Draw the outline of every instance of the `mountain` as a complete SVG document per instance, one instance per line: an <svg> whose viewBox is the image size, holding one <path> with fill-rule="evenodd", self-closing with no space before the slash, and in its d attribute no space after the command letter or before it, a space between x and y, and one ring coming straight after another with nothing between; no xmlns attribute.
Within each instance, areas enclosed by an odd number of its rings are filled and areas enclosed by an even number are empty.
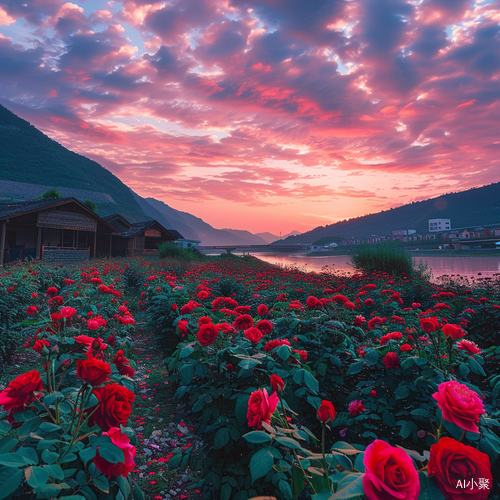
<svg viewBox="0 0 500 500"><path fill-rule="evenodd" d="M4 200L22 200L31 199L32 185L40 185L44 188L49 187L65 188L71 190L84 190L83 198L88 200L88 192L95 192L105 196L97 201L99 215L103 216L118 212L133 222L148 218L139 205L128 187L113 174L94 161L67 149L45 135L27 122L0 105L0 180L12 182L8 187L2 184ZM83 196L76 196L79 200ZM24 186L18 184L29 184Z"/></svg>
<svg viewBox="0 0 500 500"><path fill-rule="evenodd" d="M199 237L195 239L201 240L202 245L231 245L260 244L254 243L228 230L216 229L201 219L186 212L177 211L163 202L152 198L146 198L145 201L154 209L174 224L173 228L176 229L175 225L175 221L180 219L182 223L190 227ZM178 229L181 234L187 238L181 229ZM152 214L146 210L148 214Z"/></svg>
<svg viewBox="0 0 500 500"><path fill-rule="evenodd" d="M282 236L281 237L268 232L256 233L255 232L255 236L258 236L263 239L269 244L270 244L281 239L285 239L289 236L293 236L301 234L299 231L294 230L287 234Z"/></svg>
<svg viewBox="0 0 500 500"><path fill-rule="evenodd" d="M187 239L200 240L199 235L187 224L185 222L179 212L165 204L164 204L165 210L161 211L154 207L150 201L152 200L158 204L163 203L151 198L146 200L135 193L133 193L138 203L144 212L150 217L156 220L167 229L174 229L181 233L183 237Z"/></svg>
<svg viewBox="0 0 500 500"><path fill-rule="evenodd" d="M224 228L222 230L230 233L248 242L248 244L262 244L266 245L269 243L265 239L248 231L244 230L239 230Z"/></svg>
<svg viewBox="0 0 500 500"><path fill-rule="evenodd" d="M299 235L286 238L285 242L290 244L315 243L321 240L325 241L328 237L341 236L347 238L364 238L373 235L390 235L392 230L412 229L419 233L428 233L428 219L439 218L451 219L451 228L475 227L487 224L500 224L500 183L494 183L489 185L460 192L446 194L439 197L412 203L388 210L339 222L325 226L321 226Z"/></svg>

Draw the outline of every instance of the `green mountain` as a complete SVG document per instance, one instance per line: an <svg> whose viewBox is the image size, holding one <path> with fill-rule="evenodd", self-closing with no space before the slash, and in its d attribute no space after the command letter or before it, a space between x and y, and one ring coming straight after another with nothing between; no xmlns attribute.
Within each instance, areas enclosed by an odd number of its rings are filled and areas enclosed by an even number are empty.
<svg viewBox="0 0 500 500"><path fill-rule="evenodd" d="M460 192L446 194L439 197L409 204L377 213L342 221L326 226L321 226L299 235L286 238L284 242L291 244L310 243L316 243L320 244L335 236L339 236L347 238L364 238L374 235L390 235L393 230L413 229L422 234L428 232L428 219L439 218L451 218L451 228L478 227L482 225L496 224L500 225L500 182Z"/></svg>
<svg viewBox="0 0 500 500"><path fill-rule="evenodd" d="M103 216L119 212L132 222L149 219L139 205L130 189L113 174L94 161L67 149L45 135L27 122L0 105L0 180L13 181L3 189L11 189L13 199L30 199L31 186L15 186L19 183L66 188L73 190L85 190L78 198L88 198L85 192L95 192L109 195L109 197L101 196L97 202L99 215ZM5 191L1 194L5 200L6 195Z"/></svg>

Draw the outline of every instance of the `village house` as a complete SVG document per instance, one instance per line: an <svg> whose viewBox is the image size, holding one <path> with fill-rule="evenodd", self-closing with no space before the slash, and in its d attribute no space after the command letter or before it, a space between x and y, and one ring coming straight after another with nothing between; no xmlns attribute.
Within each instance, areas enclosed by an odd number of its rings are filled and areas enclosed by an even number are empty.
<svg viewBox="0 0 500 500"><path fill-rule="evenodd" d="M60 198L53 200L43 200L27 202L0 204L0 265L20 259L28 258L56 262L73 262L87 260L96 257L98 251L102 251L105 255L110 256L112 251L112 236L116 229L75 198Z"/></svg>

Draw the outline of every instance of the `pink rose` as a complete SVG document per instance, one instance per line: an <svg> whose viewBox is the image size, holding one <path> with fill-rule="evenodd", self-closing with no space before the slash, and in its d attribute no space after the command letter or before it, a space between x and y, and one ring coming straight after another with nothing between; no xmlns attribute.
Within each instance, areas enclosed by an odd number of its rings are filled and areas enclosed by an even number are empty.
<svg viewBox="0 0 500 500"><path fill-rule="evenodd" d="M431 396L437 401L438 407L442 409L442 414L444 419L457 425L467 431L479 433L479 430L475 422L479 422L480 415L485 413L484 407L482 402L477 394L466 386L456 381L450 381L439 384L438 391Z"/></svg>

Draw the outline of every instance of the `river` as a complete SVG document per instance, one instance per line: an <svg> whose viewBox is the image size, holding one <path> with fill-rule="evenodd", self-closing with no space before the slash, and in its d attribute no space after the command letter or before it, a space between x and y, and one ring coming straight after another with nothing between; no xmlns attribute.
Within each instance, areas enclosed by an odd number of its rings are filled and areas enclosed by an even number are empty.
<svg viewBox="0 0 500 500"><path fill-rule="evenodd" d="M500 255L496 256L486 257L479 256L475 257L459 256L461 257L437 256L414 257L415 266L418 266L421 261L431 269L433 278L435 278L446 275L458 275L470 277L491 277L500 272ZM353 267L349 264L350 256L346 255L326 256L306 256L298 254L268 253L254 253L250 252L250 254L264 261L285 266L295 266L304 270L317 272L324 270L325 266L330 270L352 273L354 272Z"/></svg>

